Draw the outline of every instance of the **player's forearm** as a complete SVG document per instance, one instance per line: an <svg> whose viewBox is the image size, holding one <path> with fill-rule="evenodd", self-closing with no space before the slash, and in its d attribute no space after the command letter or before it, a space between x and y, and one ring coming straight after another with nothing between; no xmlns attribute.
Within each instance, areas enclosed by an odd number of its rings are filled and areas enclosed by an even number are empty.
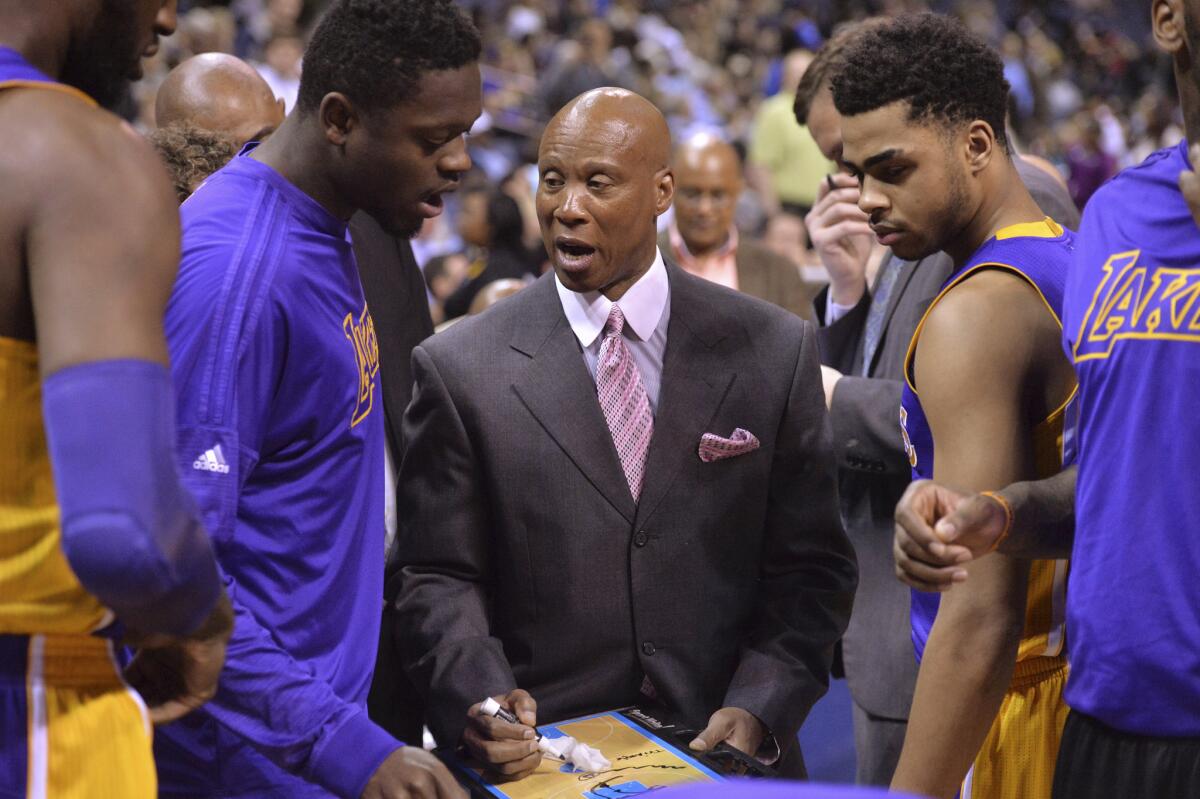
<svg viewBox="0 0 1200 799"><path fill-rule="evenodd" d="M163 365L149 361L128 359L86 362L49 374L43 381L43 416L60 508L63 550L79 581L127 625L141 632L184 636L193 633L210 615L221 593L220 579L207 533L175 470L175 412L170 377Z"/></svg>
<svg viewBox="0 0 1200 799"><path fill-rule="evenodd" d="M1013 514L1010 534L1000 543L999 550L1008 555L1031 559L1053 559L1070 557L1074 536L1075 512L1075 494L1077 467L1072 465L1055 476L1041 480L1015 483L999 492L1009 503Z"/></svg>
<svg viewBox="0 0 1200 799"><path fill-rule="evenodd" d="M275 638L238 599L236 583L229 588L235 620L218 696L203 709L240 738L256 748L281 768L317 784L339 797L359 797L376 768L401 744L368 719L361 707L340 697L329 683L315 676L309 667L299 664L276 643Z"/></svg>
<svg viewBox="0 0 1200 799"><path fill-rule="evenodd" d="M1019 620L1005 630L1003 624L987 621L981 624L946 624L939 618L930 637L921 666L901 757L891 787L895 790L951 799L955 796L994 720L1012 676L1019 639Z"/></svg>

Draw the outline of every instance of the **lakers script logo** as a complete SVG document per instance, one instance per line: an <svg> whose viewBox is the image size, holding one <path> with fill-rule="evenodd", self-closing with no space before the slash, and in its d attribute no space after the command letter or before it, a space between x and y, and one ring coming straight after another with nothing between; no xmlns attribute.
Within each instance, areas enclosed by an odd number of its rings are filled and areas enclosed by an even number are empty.
<svg viewBox="0 0 1200 799"><path fill-rule="evenodd" d="M1108 358L1118 340L1166 340L1200 342L1200 269L1190 269L1155 267L1139 264L1140 250L1112 255L1103 266L1104 276L1084 317L1074 349L1076 362Z"/></svg>
<svg viewBox="0 0 1200 799"><path fill-rule="evenodd" d="M365 303L364 307L356 322L353 313L348 313L343 321L344 334L353 346L358 372L357 400L350 424L352 429L370 414L372 409L376 378L379 370L379 349L373 322Z"/></svg>
<svg viewBox="0 0 1200 799"><path fill-rule="evenodd" d="M915 469L918 461L917 452L915 448L912 444L907 429L907 420L908 416L907 411L904 407L900 407L900 425L903 438L904 450L908 458L911 467Z"/></svg>

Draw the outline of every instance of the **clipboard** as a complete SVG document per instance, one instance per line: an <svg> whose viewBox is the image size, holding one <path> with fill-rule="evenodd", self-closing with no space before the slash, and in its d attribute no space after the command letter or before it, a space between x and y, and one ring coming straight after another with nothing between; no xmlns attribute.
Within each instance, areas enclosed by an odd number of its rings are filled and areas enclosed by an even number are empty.
<svg viewBox="0 0 1200 799"><path fill-rule="evenodd" d="M545 758L533 774L517 782L491 782L482 766L451 752L437 752L473 796L481 799L613 799L639 795L675 785L721 781L729 777L765 777L774 775L774 770L736 750L723 744L706 753L694 753L686 747L700 729L682 724L659 708L629 707L570 719L537 727L540 734L551 738L568 735L597 748L613 763L610 770L594 774L577 771L570 765Z"/></svg>

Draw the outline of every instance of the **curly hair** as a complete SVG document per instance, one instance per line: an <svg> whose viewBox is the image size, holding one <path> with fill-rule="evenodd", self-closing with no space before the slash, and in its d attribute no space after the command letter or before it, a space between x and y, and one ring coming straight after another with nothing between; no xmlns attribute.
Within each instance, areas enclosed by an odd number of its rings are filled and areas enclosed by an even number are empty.
<svg viewBox="0 0 1200 799"><path fill-rule="evenodd" d="M957 126L979 119L989 123L1001 148L1009 150L1004 126L1009 90L1000 56L958 22L940 15L926 13L901 16L864 32L850 44L843 56L841 65L832 77L834 105L842 116L861 115L898 101L909 102L909 120L936 120L947 126Z"/></svg>
<svg viewBox="0 0 1200 799"><path fill-rule="evenodd" d="M326 93L341 92L367 111L395 106L412 96L419 80L426 72L457 69L478 60L481 52L481 36L471 20L449 0L337 0L324 15L314 32L304 55L297 107L302 111L316 111Z"/></svg>
<svg viewBox="0 0 1200 799"><path fill-rule="evenodd" d="M225 137L215 132L190 126L173 125L152 131L147 138L156 149L167 169L180 203L188 198L196 186L231 160L237 152L234 144Z"/></svg>

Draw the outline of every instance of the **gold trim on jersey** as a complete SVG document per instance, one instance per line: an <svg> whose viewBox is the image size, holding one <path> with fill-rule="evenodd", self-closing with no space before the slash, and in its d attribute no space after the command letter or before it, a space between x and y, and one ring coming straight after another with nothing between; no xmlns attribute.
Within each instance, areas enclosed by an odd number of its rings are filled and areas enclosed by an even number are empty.
<svg viewBox="0 0 1200 799"><path fill-rule="evenodd" d="M61 92L79 99L93 107L98 107L98 103L88 95L80 90L62 83L19 79L0 81L0 90L19 88L38 89Z"/></svg>

